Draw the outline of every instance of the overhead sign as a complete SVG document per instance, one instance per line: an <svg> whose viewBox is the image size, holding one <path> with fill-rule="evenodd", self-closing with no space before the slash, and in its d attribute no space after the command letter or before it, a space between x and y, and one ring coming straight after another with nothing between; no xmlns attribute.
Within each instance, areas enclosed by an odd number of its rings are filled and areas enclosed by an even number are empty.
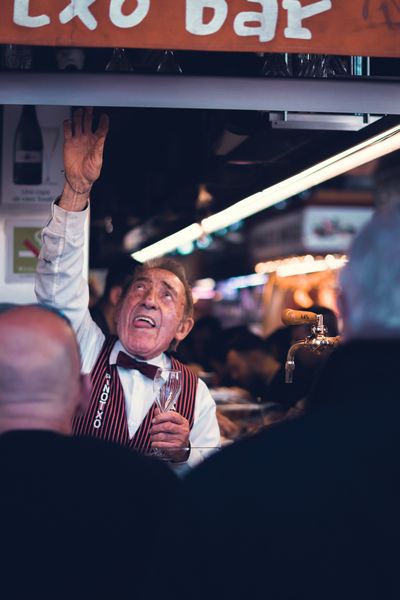
<svg viewBox="0 0 400 600"><path fill-rule="evenodd" d="M311 206L285 214L273 217L254 226L249 237L249 248L252 259L257 262L285 257L298 254L311 253L331 253L346 252L353 238L371 217L373 209L369 207L320 206Z"/></svg>
<svg viewBox="0 0 400 600"><path fill-rule="evenodd" d="M376 56L400 56L400 0L67 0L55 2L51 0L2 0L0 11L0 43L72 46L83 46L222 51L282 52Z"/></svg>
<svg viewBox="0 0 400 600"><path fill-rule="evenodd" d="M346 252L348 249L352 240L361 228L368 222L372 215L373 211L372 207L341 207L309 207L304 210L303 221L303 229L302 236L305 249L310 252Z"/></svg>

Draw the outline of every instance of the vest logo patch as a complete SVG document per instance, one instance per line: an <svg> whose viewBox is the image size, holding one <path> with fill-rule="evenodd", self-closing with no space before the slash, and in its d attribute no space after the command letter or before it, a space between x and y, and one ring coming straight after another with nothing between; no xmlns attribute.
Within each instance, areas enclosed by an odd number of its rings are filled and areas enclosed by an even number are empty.
<svg viewBox="0 0 400 600"><path fill-rule="evenodd" d="M106 373L105 378L106 380L102 389L100 397L98 404L97 413L95 417L93 423L93 428L98 429L101 427L106 403L107 403L109 398L110 392L110 383L111 375L108 373Z"/></svg>

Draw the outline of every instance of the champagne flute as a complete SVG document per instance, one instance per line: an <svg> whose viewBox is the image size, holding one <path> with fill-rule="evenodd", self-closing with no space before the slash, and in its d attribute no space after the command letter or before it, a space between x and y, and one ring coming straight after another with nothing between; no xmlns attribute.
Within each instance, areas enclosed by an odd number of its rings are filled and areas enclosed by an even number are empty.
<svg viewBox="0 0 400 600"><path fill-rule="evenodd" d="M182 375L180 370L169 368L161 368L163 367L157 369L153 384L153 388L155 395L155 401L160 411L164 413L175 409L176 402L180 394L182 385L181 380ZM156 448L152 448L152 455L164 459L168 458L164 453L162 449Z"/></svg>

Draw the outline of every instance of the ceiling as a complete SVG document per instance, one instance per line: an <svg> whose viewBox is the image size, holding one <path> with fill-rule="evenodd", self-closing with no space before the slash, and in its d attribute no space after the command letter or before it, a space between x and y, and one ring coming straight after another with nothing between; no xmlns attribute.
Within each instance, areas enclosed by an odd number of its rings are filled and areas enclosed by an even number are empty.
<svg viewBox="0 0 400 600"><path fill-rule="evenodd" d="M90 260L92 268L105 268L117 254L136 250L233 203L333 154L393 122L389 117L368 125L359 131L343 130L335 115L319 116L314 114L288 115L259 111L100 107L95 109L95 116L105 110L110 116L110 129L106 145L102 174L93 191L91 221L91 241ZM252 225L282 209L309 200L309 193L248 219L240 229L223 236L216 236L208 248L185 257L192 279L210 275L218 279L250 272L254 269L246 250L246 239ZM237 71L243 62L253 76L263 58L253 54L205 53L182 53L175 55L184 74L231 75L235 57ZM357 189L366 192L365 201L372 197L373 169L362 169L349 176L344 176L322 186L335 189L338 202L345 197L347 191ZM157 66L162 58L161 52L131 51L131 61L138 72ZM376 59L374 66L376 76L400 74L399 62L391 59ZM314 122L323 119L327 129L317 129ZM294 117L298 119L297 123L289 124Z"/></svg>

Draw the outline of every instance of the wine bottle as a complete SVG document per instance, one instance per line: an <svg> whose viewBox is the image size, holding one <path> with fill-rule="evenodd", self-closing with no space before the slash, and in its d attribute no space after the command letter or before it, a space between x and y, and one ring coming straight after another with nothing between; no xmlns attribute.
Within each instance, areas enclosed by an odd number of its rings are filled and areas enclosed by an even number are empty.
<svg viewBox="0 0 400 600"><path fill-rule="evenodd" d="M43 143L41 130L38 122L35 105L24 105L22 111L20 119L15 132L14 143L14 153L13 180L16 185L39 185L42 181L43 151Z"/></svg>

